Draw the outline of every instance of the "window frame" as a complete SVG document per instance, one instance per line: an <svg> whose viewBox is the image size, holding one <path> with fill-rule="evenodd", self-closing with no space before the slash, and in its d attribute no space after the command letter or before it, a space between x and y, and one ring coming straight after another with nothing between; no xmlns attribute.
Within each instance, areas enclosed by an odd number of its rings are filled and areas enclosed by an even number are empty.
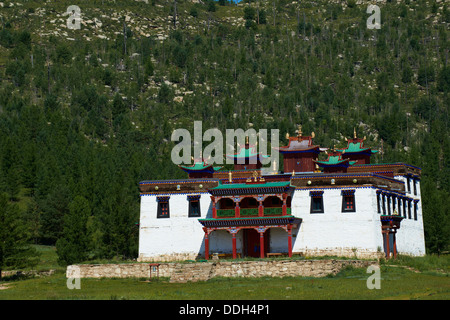
<svg viewBox="0 0 450 320"><path fill-rule="evenodd" d="M324 213L323 192L324 193L323 191L310 191L310 199L311 197L310 206L310 213L313 214L320 213ZM315 209L314 208L314 204L317 199L320 199L320 208L319 210Z"/></svg>
<svg viewBox="0 0 450 320"><path fill-rule="evenodd" d="M342 190L341 194L342 198L342 207L341 211L344 213L351 212L356 212L356 203L355 190ZM346 203L347 203L346 198L351 198L352 200L352 208L350 209L347 208Z"/></svg>
<svg viewBox="0 0 450 320"><path fill-rule="evenodd" d="M169 201L170 197L157 197L157 199L156 199L158 204L157 209L157 219L161 219L170 218L170 210ZM163 208L165 205L165 210L163 210ZM167 211L166 213L162 213L165 211Z"/></svg>
<svg viewBox="0 0 450 320"><path fill-rule="evenodd" d="M188 204L188 217L197 218L201 217L201 213L200 198L202 196L198 195L194 195L196 196L187 196ZM198 207L198 211L197 213L193 213L193 208L192 204L194 203L197 203Z"/></svg>

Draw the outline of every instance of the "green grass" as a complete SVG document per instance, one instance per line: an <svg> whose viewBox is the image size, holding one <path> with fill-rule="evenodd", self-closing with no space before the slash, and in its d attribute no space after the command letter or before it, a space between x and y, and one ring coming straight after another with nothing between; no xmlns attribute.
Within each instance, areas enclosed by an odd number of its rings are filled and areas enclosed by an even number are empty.
<svg viewBox="0 0 450 320"><path fill-rule="evenodd" d="M66 282L65 268L57 264L57 255L54 247L40 245L35 248L41 253L40 262L35 269L40 271L54 269L57 273L46 277L14 280L7 278L0 282L0 300L120 300L124 299L131 300L149 299L154 300L236 300L240 299L253 300L303 300L313 299L318 300L340 299L355 300L371 300L390 299L395 300L426 299L445 300L450 299L450 280L448 274L450 257L430 255L423 257L413 257L400 256L395 260L381 262L381 289L368 289L366 283L369 275L364 268L346 268L336 275L321 278L301 277L272 278L268 277L256 278L215 278L206 282L188 283L169 283L168 279L152 280L134 278L126 279L81 279L81 289L68 290Z"/></svg>
<svg viewBox="0 0 450 320"><path fill-rule="evenodd" d="M166 279L158 281L148 281L144 279L81 279L81 289L69 290L66 285L66 278L64 272L60 271L53 275L46 277L4 282L0 282L0 287L6 285L7 289L0 290L0 299L29 300L105 300L116 299L139 300L143 299L160 300L235 300L239 299L254 300L267 299L271 300L330 299L372 300L387 299L428 299L446 300L450 298L450 280L448 275L440 274L417 273L406 269L387 266L383 266L381 270L381 289L367 289L366 282L369 276L364 269L346 269L335 276L320 278L298 277L274 278L216 278L209 281L183 284L179 283L169 283Z"/></svg>

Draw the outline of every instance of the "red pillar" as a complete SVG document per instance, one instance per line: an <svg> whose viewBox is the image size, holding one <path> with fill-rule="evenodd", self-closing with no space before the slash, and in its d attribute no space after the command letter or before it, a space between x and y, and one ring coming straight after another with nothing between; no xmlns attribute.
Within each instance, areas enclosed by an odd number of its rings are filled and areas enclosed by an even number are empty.
<svg viewBox="0 0 450 320"><path fill-rule="evenodd" d="M292 226L290 225L288 225L288 253L289 257L292 257Z"/></svg>
<svg viewBox="0 0 450 320"><path fill-rule="evenodd" d="M232 245L233 255L233 259L236 259L237 258L236 241L236 233L232 233Z"/></svg>
<svg viewBox="0 0 450 320"><path fill-rule="evenodd" d="M261 201L259 201L258 214L259 217L263 217L264 215L264 211L263 202Z"/></svg>
<svg viewBox="0 0 450 320"><path fill-rule="evenodd" d="M206 228L204 229L205 235L205 259L208 260L209 258L209 237L207 229Z"/></svg>
<svg viewBox="0 0 450 320"><path fill-rule="evenodd" d="M287 215L287 207L286 202L287 198L287 194L284 193L282 197L283 197L282 213L283 217L285 215Z"/></svg>
<svg viewBox="0 0 450 320"><path fill-rule="evenodd" d="M239 202L236 202L235 213L235 218L240 218L240 211Z"/></svg>
<svg viewBox="0 0 450 320"><path fill-rule="evenodd" d="M385 233L386 241L386 253L387 257L385 258L389 259L390 257L390 251L389 234L389 229L388 229L383 233Z"/></svg>
<svg viewBox="0 0 450 320"><path fill-rule="evenodd" d="M264 258L264 232L260 232L260 258Z"/></svg>
<svg viewBox="0 0 450 320"><path fill-rule="evenodd" d="M216 219L217 217L216 201L214 196L211 196L212 204L212 210L213 218Z"/></svg>

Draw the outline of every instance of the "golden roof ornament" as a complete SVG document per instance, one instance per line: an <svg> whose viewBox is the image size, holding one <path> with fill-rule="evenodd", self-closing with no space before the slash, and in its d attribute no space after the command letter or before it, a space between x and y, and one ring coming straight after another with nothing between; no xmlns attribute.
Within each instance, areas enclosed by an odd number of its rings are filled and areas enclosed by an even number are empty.
<svg viewBox="0 0 450 320"><path fill-rule="evenodd" d="M301 137L302 135L302 127L300 124L298 127L297 134L298 132L298 137Z"/></svg>
<svg viewBox="0 0 450 320"><path fill-rule="evenodd" d="M354 139L358 138L357 137L356 133L356 129L354 126Z"/></svg>

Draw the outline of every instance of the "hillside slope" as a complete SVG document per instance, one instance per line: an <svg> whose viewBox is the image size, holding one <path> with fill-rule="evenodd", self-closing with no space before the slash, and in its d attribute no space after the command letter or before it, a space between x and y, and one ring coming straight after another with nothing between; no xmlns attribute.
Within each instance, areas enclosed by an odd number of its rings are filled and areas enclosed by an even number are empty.
<svg viewBox="0 0 450 320"><path fill-rule="evenodd" d="M75 261L91 258L136 257L139 209L138 181L149 179L181 178L185 175L170 160L172 130L179 128L193 129L193 120L203 121L203 130L216 127L223 131L228 128L280 129L280 145L286 132L293 133L301 123L305 132L315 131L315 142L325 147L344 146L344 137L352 136L354 127L360 136L367 136L367 145L381 150L374 162L406 162L423 168L422 191L427 247L431 252L448 251L450 218L447 202L449 191L449 153L448 116L450 77L448 61L450 12L447 1L398 1L377 2L381 11L381 29L367 29L367 1L307 1L263 0L237 4L224 1L151 0L145 1L79 0L76 4L80 11L80 28L72 29L77 21L69 20L71 1L31 1L5 1L0 3L0 191L7 193L11 201L19 203L33 242L52 245L62 238L59 247L70 246L70 220L79 215L83 239L77 248L82 253Z"/></svg>

